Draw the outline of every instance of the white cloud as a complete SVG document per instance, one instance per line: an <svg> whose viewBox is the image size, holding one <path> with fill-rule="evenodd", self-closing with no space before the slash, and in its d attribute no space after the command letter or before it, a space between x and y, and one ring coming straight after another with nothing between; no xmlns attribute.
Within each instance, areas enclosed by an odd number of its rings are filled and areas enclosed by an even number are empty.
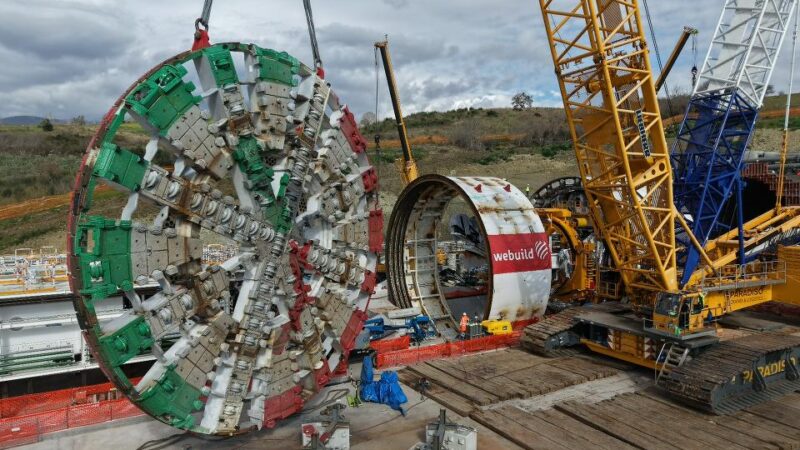
<svg viewBox="0 0 800 450"><path fill-rule="evenodd" d="M405 112L438 110L466 106L509 106L511 95L522 90L534 93L536 105L553 106L561 104L540 14L531 0L430 0L423 2L404 0L363 1L341 0L334 2L314 1L314 14L327 75L338 95L359 114L374 109L375 81L373 43L388 35ZM132 81L163 59L190 47L194 20L200 12L202 2L190 0L120 2L112 0L3 0L0 4L0 117L17 114L57 115L67 118L80 114L97 120ZM212 42L236 41L249 42L289 52L309 64L311 57L302 4L296 0L238 0L234 2L215 2L211 17ZM668 2L650 2L662 56L667 57L685 24L699 28L697 62L700 66L724 0L705 0L701 11L694 0L675 0ZM689 89L689 70L694 62L690 46L686 48L669 80L671 88ZM381 73L381 116L390 114L388 95ZM777 90L786 90L787 71L776 71L773 81ZM782 64L788 60L788 51L783 51Z"/></svg>

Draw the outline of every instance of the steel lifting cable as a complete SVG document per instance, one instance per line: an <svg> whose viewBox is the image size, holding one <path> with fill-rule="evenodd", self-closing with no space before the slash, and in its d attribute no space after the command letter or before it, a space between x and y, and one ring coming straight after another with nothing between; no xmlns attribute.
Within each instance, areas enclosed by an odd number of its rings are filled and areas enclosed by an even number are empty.
<svg viewBox="0 0 800 450"><path fill-rule="evenodd" d="M324 78L323 66L319 50L315 29L312 10L310 0L304 0L304 6L307 23L311 44L315 68L318 74L322 78Z"/></svg>
<svg viewBox="0 0 800 450"><path fill-rule="evenodd" d="M205 0L203 8L200 16L196 22L196 26L199 26L201 23L207 31L209 27L209 21L213 0Z"/></svg>
<svg viewBox="0 0 800 450"><path fill-rule="evenodd" d="M791 58L788 89L786 101L786 106L784 119L784 123L778 180L776 207L776 212L781 212L785 183L785 174L786 158L788 151L789 141L788 137L790 122L790 117L794 75L796 64L797 48L798 30L800 27L800 7L796 7L795 26L792 37Z"/></svg>
<svg viewBox="0 0 800 450"><path fill-rule="evenodd" d="M209 29L209 21L213 0L205 0L201 14L195 21L194 43L193 41L192 51L196 51L208 47L210 44L210 40L208 31Z"/></svg>
<svg viewBox="0 0 800 450"><path fill-rule="evenodd" d="M378 122L379 100L379 88L380 74L378 60L378 48L374 46L374 56L375 78L375 115L374 119L375 137L377 166L379 185L382 175L382 164L379 128Z"/></svg>
<svg viewBox="0 0 800 450"><path fill-rule="evenodd" d="M696 85L698 72L697 61L697 33L693 33L691 38L692 40L692 45L693 65L691 70L692 78L692 91Z"/></svg>
<svg viewBox="0 0 800 450"><path fill-rule="evenodd" d="M644 7L653 46L660 71L663 71L663 65L655 33L647 0L642 0L643 5ZM674 115L672 107L672 102L668 84L665 79L664 84L664 90L666 97L668 110L669 110L670 117Z"/></svg>
<svg viewBox="0 0 800 450"><path fill-rule="evenodd" d="M787 95L787 100L784 121L784 129L788 131L789 127L789 123L794 80L794 75L796 64L797 51L798 30L800 27L800 6L796 6L795 29L793 30L792 41L792 50L789 80L789 89Z"/></svg>

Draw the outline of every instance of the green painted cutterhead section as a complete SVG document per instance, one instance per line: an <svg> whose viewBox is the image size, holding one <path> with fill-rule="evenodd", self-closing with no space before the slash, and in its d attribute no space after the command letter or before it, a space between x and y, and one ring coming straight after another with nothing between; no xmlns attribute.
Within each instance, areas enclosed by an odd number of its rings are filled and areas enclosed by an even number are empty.
<svg viewBox="0 0 800 450"><path fill-rule="evenodd" d="M99 338L100 350L108 363L114 367L118 367L134 357L149 351L154 341L151 332L150 328L143 316L139 316L127 324L112 333L103 335Z"/></svg>
<svg viewBox="0 0 800 450"><path fill-rule="evenodd" d="M193 83L183 81L182 77L187 74L187 70L179 65L166 65L158 70L136 87L125 99L126 105L134 112L142 116L164 136L167 131L178 118L182 116L189 108L199 103L202 98L192 95L195 88Z"/></svg>
<svg viewBox="0 0 800 450"><path fill-rule="evenodd" d="M122 290L133 290L130 249L131 237L131 222L110 220L102 217L94 216L82 216L78 224L73 244L73 252L78 257L81 273L82 289L81 294L89 297L87 308L94 314L92 302L104 299Z"/></svg>
<svg viewBox="0 0 800 450"><path fill-rule="evenodd" d="M226 48L222 46L212 46L202 50L204 55L207 59L210 65L212 73L219 88L227 85L238 83L238 78L230 51Z"/></svg>
<svg viewBox="0 0 800 450"><path fill-rule="evenodd" d="M175 371L175 367L168 367L156 383L143 391L135 401L142 409L155 416L178 428L189 429L195 426L195 419L191 414L202 409L205 403L201 400L201 392L183 380Z"/></svg>
<svg viewBox="0 0 800 450"><path fill-rule="evenodd" d="M299 72L300 64L298 60L292 57L287 53L283 52L279 52L269 49L265 49L257 48L257 54L259 65L259 77L261 80L273 82L291 86L297 85L293 76Z"/></svg>
<svg viewBox="0 0 800 450"><path fill-rule="evenodd" d="M140 156L128 150L121 148L114 143L104 142L98 155L94 167L93 174L123 186L134 192L140 189L142 180L148 167L149 163Z"/></svg>

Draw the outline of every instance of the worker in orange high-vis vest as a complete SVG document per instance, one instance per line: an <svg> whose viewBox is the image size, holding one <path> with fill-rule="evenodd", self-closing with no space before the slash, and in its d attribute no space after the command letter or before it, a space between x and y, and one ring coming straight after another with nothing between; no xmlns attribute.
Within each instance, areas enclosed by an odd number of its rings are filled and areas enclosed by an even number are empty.
<svg viewBox="0 0 800 450"><path fill-rule="evenodd" d="M462 337L466 337L467 328L469 323L469 318L466 313L462 313L462 316L460 322L460 330Z"/></svg>

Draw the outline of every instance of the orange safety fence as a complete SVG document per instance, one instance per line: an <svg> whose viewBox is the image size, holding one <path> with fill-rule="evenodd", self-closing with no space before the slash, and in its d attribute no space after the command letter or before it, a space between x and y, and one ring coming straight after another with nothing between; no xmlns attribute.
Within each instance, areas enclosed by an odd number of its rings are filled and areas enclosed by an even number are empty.
<svg viewBox="0 0 800 450"><path fill-rule="evenodd" d="M72 197L72 191L65 193L30 199L14 204L0 205L0 220L4 220L11 219L66 206L70 204ZM95 193L111 191L111 186L104 184L99 184L94 191ZM167 165L163 167L170 172L173 170L173 165Z"/></svg>
<svg viewBox="0 0 800 450"><path fill-rule="evenodd" d="M440 135L426 135L422 136L409 137L409 143L412 145L421 145L425 144L438 145L443 145L452 144L452 139L446 136ZM526 138L526 133L515 133L511 134L488 134L480 137L481 142L485 144L504 142L510 142L519 141ZM382 148L400 148L401 144L399 140L391 140L387 139L381 141ZM374 144L369 147L374 150Z"/></svg>
<svg viewBox="0 0 800 450"><path fill-rule="evenodd" d="M54 410L76 405L121 399L125 396L116 389L112 383L107 382L101 384L43 392L0 399L0 419L11 417L16 417ZM133 378L132 383L138 382L139 378Z"/></svg>
<svg viewBox="0 0 800 450"><path fill-rule="evenodd" d="M776 118L784 117L785 113L785 109L774 109L776 110L761 111L759 114L759 119ZM662 120L662 125L665 127L678 124L682 122L684 118L684 114L680 114L673 116L669 117ZM800 107L792 107L789 114L791 118L800 115Z"/></svg>
<svg viewBox="0 0 800 450"><path fill-rule="evenodd" d="M409 365L428 360L459 356L469 353L499 349L516 345L519 341L522 331L518 330L510 334L504 335L495 335L472 339L418 347L404 350L391 351L377 354L376 359L376 366L379 368Z"/></svg>
<svg viewBox="0 0 800 450"><path fill-rule="evenodd" d="M39 412L22 416L0 419L0 449L4 449L37 442L45 434L127 418L145 414L125 397L121 399L69 406L53 410Z"/></svg>
<svg viewBox="0 0 800 450"><path fill-rule="evenodd" d="M94 385L0 399L0 449L8 448L38 442L44 434L136 416L145 414L110 383Z"/></svg>
<svg viewBox="0 0 800 450"><path fill-rule="evenodd" d="M410 345L410 335L407 334L399 338L389 339L383 339L370 342L369 347L380 353L399 350L408 349Z"/></svg>
<svg viewBox="0 0 800 450"><path fill-rule="evenodd" d="M770 169L768 164L764 162L748 163L742 171L742 177L757 180L762 183L773 192L777 192L778 175ZM795 206L800 205L800 182L791 179L787 179L784 184L783 203L786 206ZM796 175L800 175L800 171L792 170Z"/></svg>
<svg viewBox="0 0 800 450"><path fill-rule="evenodd" d="M69 193L59 194L31 199L18 203L0 206L0 220L5 220L23 216L69 205L72 193L68 192ZM96 192L111 191L110 187L105 185L101 185L96 187Z"/></svg>
<svg viewBox="0 0 800 450"><path fill-rule="evenodd" d="M503 335L492 335L478 338L448 342L438 344L384 352L378 351L376 358L376 367L380 368L402 366L429 360L465 355L464 354L510 347L518 344L523 330L527 325L538 322L537 318L512 323L514 333Z"/></svg>

